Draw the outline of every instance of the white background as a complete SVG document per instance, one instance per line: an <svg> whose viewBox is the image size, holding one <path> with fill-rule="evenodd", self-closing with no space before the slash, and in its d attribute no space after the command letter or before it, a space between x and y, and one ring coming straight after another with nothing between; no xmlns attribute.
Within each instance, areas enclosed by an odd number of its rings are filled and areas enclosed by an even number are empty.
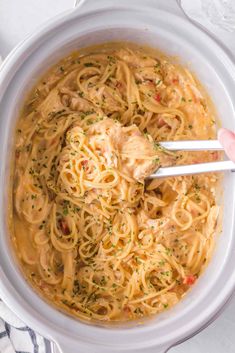
<svg viewBox="0 0 235 353"><path fill-rule="evenodd" d="M74 0L0 0L0 57L5 58L12 48L29 33L36 29L41 23L64 10L73 7ZM171 349L169 353L235 353L235 297L220 317L215 322L202 332L193 338L176 347ZM215 31L227 45L235 51L235 31L232 36L215 29ZM183 2L187 2L187 6L194 6L198 0L183 0ZM196 17L200 19L200 15L197 11ZM213 29L211 26L209 26L212 31Z"/></svg>

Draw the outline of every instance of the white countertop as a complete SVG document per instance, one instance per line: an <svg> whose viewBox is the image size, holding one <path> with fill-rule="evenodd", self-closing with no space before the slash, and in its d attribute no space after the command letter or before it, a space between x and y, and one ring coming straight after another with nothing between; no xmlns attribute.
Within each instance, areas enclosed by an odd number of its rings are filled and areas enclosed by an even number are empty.
<svg viewBox="0 0 235 353"><path fill-rule="evenodd" d="M44 21L60 12L73 6L74 0L22 0L18 1L14 0L0 0L0 55L3 59L17 43L36 28ZM202 332L193 338L176 347L171 349L170 353L235 353L235 297L230 303L222 314L215 322ZM218 30L217 34L235 51L235 40L229 42L231 35ZM182 0L182 2L195 6L199 0ZM233 34L235 38L235 31Z"/></svg>

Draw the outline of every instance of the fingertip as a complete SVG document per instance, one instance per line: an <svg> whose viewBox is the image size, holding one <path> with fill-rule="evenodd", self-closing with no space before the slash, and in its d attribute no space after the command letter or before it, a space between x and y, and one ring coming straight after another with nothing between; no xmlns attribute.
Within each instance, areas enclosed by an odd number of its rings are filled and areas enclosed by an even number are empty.
<svg viewBox="0 0 235 353"><path fill-rule="evenodd" d="M218 134L217 134L219 141L220 139L224 133L226 133L228 130L224 128L220 128L218 131Z"/></svg>
<svg viewBox="0 0 235 353"><path fill-rule="evenodd" d="M235 139L235 134L231 131L225 128L220 128L217 135L218 136L218 140L224 144L227 139L232 140L230 139Z"/></svg>
<svg viewBox="0 0 235 353"><path fill-rule="evenodd" d="M218 132L218 139L221 144L224 148L225 152L230 159L234 161L235 161L235 134L231 131L227 129L223 128L221 128Z"/></svg>

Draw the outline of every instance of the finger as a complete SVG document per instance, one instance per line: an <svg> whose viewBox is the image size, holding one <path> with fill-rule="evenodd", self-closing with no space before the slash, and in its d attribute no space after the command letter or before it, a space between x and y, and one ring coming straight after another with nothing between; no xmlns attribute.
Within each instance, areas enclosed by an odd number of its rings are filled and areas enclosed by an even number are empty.
<svg viewBox="0 0 235 353"><path fill-rule="evenodd" d="M226 153L229 158L230 159L235 162L235 134L231 131L223 128L218 131L218 139L224 148L224 149Z"/></svg>

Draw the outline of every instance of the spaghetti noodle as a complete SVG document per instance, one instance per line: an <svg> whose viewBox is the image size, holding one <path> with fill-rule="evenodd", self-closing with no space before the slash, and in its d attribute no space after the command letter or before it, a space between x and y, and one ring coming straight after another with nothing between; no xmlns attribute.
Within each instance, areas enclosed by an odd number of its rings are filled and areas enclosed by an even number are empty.
<svg viewBox="0 0 235 353"><path fill-rule="evenodd" d="M206 139L215 137L215 120L208 98L196 80L190 72L162 55L154 54L140 48L123 45L118 47L110 45L96 50L88 49L86 53L76 53L63 60L45 75L27 99L17 126L13 193L14 197L14 240L23 271L35 288L58 307L84 320L129 320L161 312L177 303L199 276L211 257L213 247L219 207L216 203L217 173L155 180L145 186L144 178L160 166L210 161L220 158L216 152L170 152L162 150L157 142L163 140Z"/></svg>

